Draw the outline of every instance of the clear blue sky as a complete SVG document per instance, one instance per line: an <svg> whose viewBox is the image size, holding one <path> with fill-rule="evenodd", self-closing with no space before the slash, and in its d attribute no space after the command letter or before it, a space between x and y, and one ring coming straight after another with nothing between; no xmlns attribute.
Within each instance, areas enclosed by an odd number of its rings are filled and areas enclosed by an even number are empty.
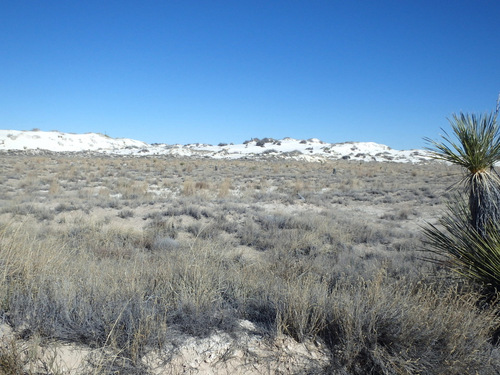
<svg viewBox="0 0 500 375"><path fill-rule="evenodd" d="M108 1L3 0L0 4L0 129L28 130L35 128L68 132L102 132L114 137L134 138L152 143L197 143L241 142L254 137L319 138L327 142L374 141L399 149L424 147L423 137L439 138L440 128L448 128L447 117L456 112L484 112L493 110L500 87L500 1L422 0L310 0L192 1L188 0Z"/></svg>

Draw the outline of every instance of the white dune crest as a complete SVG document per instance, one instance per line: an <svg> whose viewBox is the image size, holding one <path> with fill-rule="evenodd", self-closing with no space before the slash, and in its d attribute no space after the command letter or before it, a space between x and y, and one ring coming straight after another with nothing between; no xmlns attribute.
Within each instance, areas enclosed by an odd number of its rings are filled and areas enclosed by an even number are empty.
<svg viewBox="0 0 500 375"><path fill-rule="evenodd" d="M167 155L181 157L197 157L220 159L262 158L282 158L309 161L322 161L343 159L365 161L387 161L416 163L430 160L427 150L395 150L385 145L372 142L355 142L327 143L315 138L300 140L288 137L280 140L269 138L255 139L239 144L220 144L216 146L198 143L185 145L151 144L136 140L124 138L114 138L98 133L75 134L56 131L36 131L0 130L0 151L10 151L21 150L63 152L93 152L118 155L142 156L153 155Z"/></svg>

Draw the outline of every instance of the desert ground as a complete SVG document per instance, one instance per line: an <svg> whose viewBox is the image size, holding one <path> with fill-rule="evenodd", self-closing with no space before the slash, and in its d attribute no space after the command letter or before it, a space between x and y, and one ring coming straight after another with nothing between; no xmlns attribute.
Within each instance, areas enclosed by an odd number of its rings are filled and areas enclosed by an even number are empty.
<svg viewBox="0 0 500 375"><path fill-rule="evenodd" d="M463 281L427 250L421 227L437 222L452 195L449 190L462 176L460 169L438 162L415 164L340 160L320 163L277 160L224 160L159 157L122 157L77 153L45 153L30 155L19 152L4 152L0 169L0 307L1 325L0 367L4 374L478 374L499 374L500 354L494 338L500 323L496 310L482 303L475 286Z"/></svg>

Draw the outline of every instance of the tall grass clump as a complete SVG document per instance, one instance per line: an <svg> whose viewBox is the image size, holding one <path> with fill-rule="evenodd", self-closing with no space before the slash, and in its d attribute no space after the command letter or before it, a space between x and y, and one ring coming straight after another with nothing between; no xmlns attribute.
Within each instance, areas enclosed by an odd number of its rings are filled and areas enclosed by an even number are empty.
<svg viewBox="0 0 500 375"><path fill-rule="evenodd" d="M497 121L497 113L478 116L462 114L453 116L451 122L454 138L446 134L442 143L425 138L431 145L430 150L434 158L460 166L465 172L459 183L466 189L456 191L445 214L440 220L438 225L430 225L423 230L431 251L446 258L445 264L460 274L482 286L487 294L491 297L500 290L500 203L500 178L494 167L500 160L500 131Z"/></svg>

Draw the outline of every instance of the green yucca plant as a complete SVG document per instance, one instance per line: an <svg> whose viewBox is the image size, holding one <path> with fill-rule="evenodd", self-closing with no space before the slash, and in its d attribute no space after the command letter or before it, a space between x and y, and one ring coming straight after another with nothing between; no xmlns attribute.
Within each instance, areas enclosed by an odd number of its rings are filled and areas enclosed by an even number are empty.
<svg viewBox="0 0 500 375"><path fill-rule="evenodd" d="M487 226L500 220L500 179L494 168L495 163L500 162L500 133L497 121L497 112L480 116L466 114L454 115L450 122L455 138L450 137L446 132L443 138L444 142L438 142L425 137L425 140L430 144L428 148L435 159L443 160L465 168L465 173L462 182L469 197L470 222L477 232L484 236L486 235Z"/></svg>
<svg viewBox="0 0 500 375"><path fill-rule="evenodd" d="M426 138L432 147L427 148L432 152L433 157L463 167L465 171L461 184L465 187L465 191L457 192L453 200L449 203L447 212L440 220L439 225L429 225L423 230L430 251L446 258L446 264L455 271L483 286L485 292L491 296L500 291L500 178L494 168L495 164L500 161L500 131L497 121L498 110L493 113L480 116L464 114L454 115L451 122L454 138L445 133L442 143Z"/></svg>

